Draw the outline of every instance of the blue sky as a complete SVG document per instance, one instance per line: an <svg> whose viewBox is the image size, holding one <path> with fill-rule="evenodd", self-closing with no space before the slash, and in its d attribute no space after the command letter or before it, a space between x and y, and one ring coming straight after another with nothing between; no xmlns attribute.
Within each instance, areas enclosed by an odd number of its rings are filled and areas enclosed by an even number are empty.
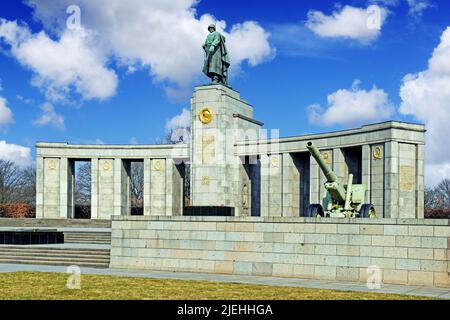
<svg viewBox="0 0 450 320"><path fill-rule="evenodd" d="M450 91L450 34L450 4L446 1L429 0L311 1L201 0L148 1L132 0L124 8L123 1L50 0L4 1L0 4L0 156L24 164L33 160L35 141L58 141L75 143L150 144L165 136L168 121L189 107L189 98L195 86L209 82L201 73L201 43L206 33L205 26L214 21L227 36L233 65L231 85L254 106L255 118L265 123L266 128L278 128L282 137L361 126L366 123L393 119L427 124L428 131L427 162L427 184L433 185L443 176L450 177L450 151L439 147L450 133L447 123L450 117L450 96L444 92ZM78 5L81 10L80 31L67 31L66 21L71 15L65 12L70 4ZM367 21L374 18L375 25L368 25Z"/></svg>

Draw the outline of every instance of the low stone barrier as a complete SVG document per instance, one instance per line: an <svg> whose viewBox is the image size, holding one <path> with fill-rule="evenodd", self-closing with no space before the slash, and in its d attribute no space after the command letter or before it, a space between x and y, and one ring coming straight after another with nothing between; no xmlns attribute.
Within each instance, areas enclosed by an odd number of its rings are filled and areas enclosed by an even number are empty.
<svg viewBox="0 0 450 320"><path fill-rule="evenodd" d="M450 220L384 219L329 219L301 218L216 217L136 217L114 216L112 223L111 267L173 271L182 271L250 275L291 277L334 280L365 281L379 268L383 283L417 285L441 287L450 287L449 266L450 248Z"/></svg>

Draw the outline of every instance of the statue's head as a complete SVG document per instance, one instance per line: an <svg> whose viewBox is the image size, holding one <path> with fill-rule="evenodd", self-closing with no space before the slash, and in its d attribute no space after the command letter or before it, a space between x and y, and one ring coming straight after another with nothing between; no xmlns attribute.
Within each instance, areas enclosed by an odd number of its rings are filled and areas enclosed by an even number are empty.
<svg viewBox="0 0 450 320"><path fill-rule="evenodd" d="M216 31L216 27L215 24L210 24L208 27L208 31L211 33L215 31Z"/></svg>

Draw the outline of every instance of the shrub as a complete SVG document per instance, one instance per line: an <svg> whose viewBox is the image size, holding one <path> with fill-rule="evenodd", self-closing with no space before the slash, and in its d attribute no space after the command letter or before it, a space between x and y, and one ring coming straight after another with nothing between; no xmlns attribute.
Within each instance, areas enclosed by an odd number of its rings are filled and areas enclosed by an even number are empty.
<svg viewBox="0 0 450 320"><path fill-rule="evenodd" d="M450 209L425 209L425 218L430 219L450 219Z"/></svg>
<svg viewBox="0 0 450 320"><path fill-rule="evenodd" d="M35 217L35 208L32 206L28 204L22 203L12 203L10 204L4 204L0 205L0 217L11 218L31 218Z"/></svg>

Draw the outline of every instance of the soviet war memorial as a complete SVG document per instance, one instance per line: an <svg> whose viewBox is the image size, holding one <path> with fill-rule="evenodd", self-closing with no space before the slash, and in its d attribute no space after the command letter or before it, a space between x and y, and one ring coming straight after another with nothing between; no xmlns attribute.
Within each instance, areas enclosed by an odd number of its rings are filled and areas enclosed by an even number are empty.
<svg viewBox="0 0 450 320"><path fill-rule="evenodd" d="M450 154L448 146L450 111L450 29L446 3L428 0L406 1L357 1L336 5L306 1L300 4L289 1L220 5L212 1L132 1L48 1L26 0L0 4L0 280L0 300L136 299L176 301L169 316L279 316L288 312L273 300L377 300L450 299ZM215 310L214 300L234 300L233 306ZM190 300L208 300L198 308ZM242 300L261 301L243 304Z"/></svg>

